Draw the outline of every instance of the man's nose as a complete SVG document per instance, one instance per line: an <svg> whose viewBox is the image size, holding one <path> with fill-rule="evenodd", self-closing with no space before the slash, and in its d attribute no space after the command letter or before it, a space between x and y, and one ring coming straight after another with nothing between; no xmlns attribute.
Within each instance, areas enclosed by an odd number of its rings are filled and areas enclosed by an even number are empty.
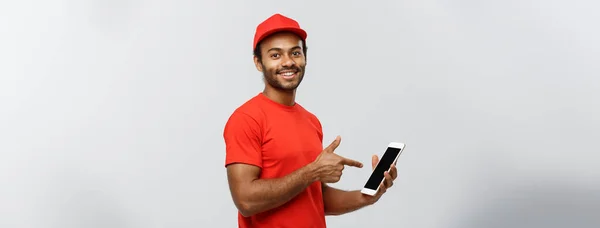
<svg viewBox="0 0 600 228"><path fill-rule="evenodd" d="M282 61L282 66L287 67L293 66L295 65L295 61L290 56L286 55L284 55Z"/></svg>

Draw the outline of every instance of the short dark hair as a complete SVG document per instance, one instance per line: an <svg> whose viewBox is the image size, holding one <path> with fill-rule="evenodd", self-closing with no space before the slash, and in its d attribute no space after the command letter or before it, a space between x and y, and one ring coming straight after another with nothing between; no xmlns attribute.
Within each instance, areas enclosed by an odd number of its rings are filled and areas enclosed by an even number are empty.
<svg viewBox="0 0 600 228"><path fill-rule="evenodd" d="M253 55L256 56L262 63L262 56L261 47L262 41L257 44L255 49L253 51ZM306 41L304 40L302 40L302 46L303 54L305 57L306 59L307 50Z"/></svg>

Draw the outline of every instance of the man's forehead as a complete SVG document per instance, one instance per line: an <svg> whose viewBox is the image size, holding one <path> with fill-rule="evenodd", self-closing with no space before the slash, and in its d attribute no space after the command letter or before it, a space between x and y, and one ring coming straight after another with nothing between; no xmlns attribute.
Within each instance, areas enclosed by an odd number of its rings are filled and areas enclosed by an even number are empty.
<svg viewBox="0 0 600 228"><path fill-rule="evenodd" d="M275 34L263 40L263 48L269 49L272 48L288 49L298 47L302 47L302 42L301 38L294 34L288 33L278 33L280 34Z"/></svg>

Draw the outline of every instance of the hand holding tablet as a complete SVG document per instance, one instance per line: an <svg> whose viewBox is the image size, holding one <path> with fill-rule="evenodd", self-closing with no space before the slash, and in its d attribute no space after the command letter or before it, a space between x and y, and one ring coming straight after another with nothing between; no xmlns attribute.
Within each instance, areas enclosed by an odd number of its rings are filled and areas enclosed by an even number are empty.
<svg viewBox="0 0 600 228"><path fill-rule="evenodd" d="M386 150L380 160L376 162L371 175L365 184L362 190L361 189L361 193L371 196L375 196L384 184L385 178L385 173L390 171L392 165L396 163L405 146L405 143L395 142L391 142L388 146ZM396 177L391 177L392 179ZM388 188L391 186L387 186Z"/></svg>

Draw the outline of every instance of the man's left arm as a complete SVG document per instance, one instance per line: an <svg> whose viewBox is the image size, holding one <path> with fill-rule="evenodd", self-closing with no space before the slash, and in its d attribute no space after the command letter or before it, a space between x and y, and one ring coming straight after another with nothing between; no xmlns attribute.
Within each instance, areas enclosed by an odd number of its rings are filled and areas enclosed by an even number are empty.
<svg viewBox="0 0 600 228"><path fill-rule="evenodd" d="M323 183L322 186L325 215L340 215L355 211L369 205L366 199L359 190L351 191L346 191L334 188L327 185Z"/></svg>
<svg viewBox="0 0 600 228"><path fill-rule="evenodd" d="M322 183L322 187L325 215L340 215L352 212L360 209L366 206L376 203L380 198L392 185L397 176L397 170L394 163L389 172L384 172L385 180L381 185L378 192L373 196L366 195L361 193L360 190L348 191L337 189ZM373 156L372 163L374 168L378 161L377 156Z"/></svg>

